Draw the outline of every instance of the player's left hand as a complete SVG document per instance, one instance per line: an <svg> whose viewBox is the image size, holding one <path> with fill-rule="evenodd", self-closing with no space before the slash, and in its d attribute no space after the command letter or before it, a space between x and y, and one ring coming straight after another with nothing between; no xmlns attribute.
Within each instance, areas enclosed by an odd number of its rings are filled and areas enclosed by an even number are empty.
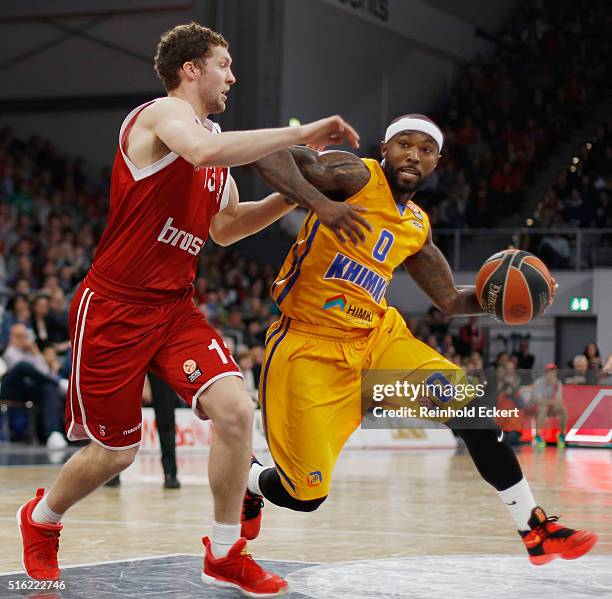
<svg viewBox="0 0 612 599"><path fill-rule="evenodd" d="M316 209L317 216L324 225L331 229L342 243L346 242L345 234L355 246L365 241L365 235L362 229L369 231L373 230L371 226L360 213L366 213L367 209L357 205L351 205L344 202L334 202L329 200Z"/></svg>

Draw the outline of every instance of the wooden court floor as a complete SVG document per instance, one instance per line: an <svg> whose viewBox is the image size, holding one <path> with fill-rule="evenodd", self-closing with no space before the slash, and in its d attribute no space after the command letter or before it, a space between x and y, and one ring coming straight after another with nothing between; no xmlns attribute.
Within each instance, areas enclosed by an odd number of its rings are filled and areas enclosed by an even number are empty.
<svg viewBox="0 0 612 599"><path fill-rule="evenodd" d="M310 514L296 513L266 504L261 537L248 545L255 558L331 565L364 559L396 573L412 564L419 572L425 565L439 574L463 563L474 566L477 577L480 563L486 571L488 558L505 556L508 564L529 565L512 521L494 490L481 480L468 455L462 450L418 450L370 451L345 451L338 462L329 499L318 511ZM179 478L184 486L179 490L162 490L159 457L143 454L122 476L121 488L102 488L73 508L65 517L60 550L60 564L64 566L180 554L201 555L201 537L210 532L211 498L206 476L207 454L179 457ZM550 515L560 515L565 525L597 531L600 539L587 563L599 570L612 571L612 451L603 449L536 450L523 446L518 455L537 500ZM50 485L60 465L13 465L0 467L0 574L20 570L20 543L15 522L15 511L22 502L32 496L37 486ZM392 594L373 594L368 596L424 597L428 594L393 594L396 585L385 575L379 583ZM612 579L598 581L600 588L581 596L612 596ZM299 596L327 597L323 591ZM329 571L329 578L336 581L343 575ZM0 463L16 462L5 457Z"/></svg>

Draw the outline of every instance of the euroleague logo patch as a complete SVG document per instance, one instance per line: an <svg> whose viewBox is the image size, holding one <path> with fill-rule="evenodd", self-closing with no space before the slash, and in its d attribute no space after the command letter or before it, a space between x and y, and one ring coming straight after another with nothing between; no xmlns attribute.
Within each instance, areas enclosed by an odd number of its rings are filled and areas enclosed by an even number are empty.
<svg viewBox="0 0 612 599"><path fill-rule="evenodd" d="M407 204L407 206L418 220L423 221L423 216L420 210L415 204L410 201Z"/></svg>
<svg viewBox="0 0 612 599"><path fill-rule="evenodd" d="M194 382L202 375L202 373L197 364L194 360L188 358L183 364L183 370L190 384Z"/></svg>

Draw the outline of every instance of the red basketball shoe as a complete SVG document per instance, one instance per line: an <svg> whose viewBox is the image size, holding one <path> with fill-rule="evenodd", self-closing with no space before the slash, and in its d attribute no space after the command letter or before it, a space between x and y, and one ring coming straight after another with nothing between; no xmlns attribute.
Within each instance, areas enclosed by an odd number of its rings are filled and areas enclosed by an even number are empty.
<svg viewBox="0 0 612 599"><path fill-rule="evenodd" d="M241 535L248 540L252 540L257 538L260 532L262 515L261 510L264 504L262 496L252 493L247 489L243 502L241 518Z"/></svg>
<svg viewBox="0 0 612 599"><path fill-rule="evenodd" d="M35 498L31 499L18 509L16 518L21 533L23 544L23 555L22 560L25 571L30 578L41 580L58 580L60 576L60 570L58 565L57 556L59 545L59 537L63 526L59 524L36 523L32 520L31 515L34 508L40 501L44 495L44 489L38 488Z"/></svg>
<svg viewBox="0 0 612 599"><path fill-rule="evenodd" d="M207 536L202 539L205 549L203 573L201 575L203 582L213 586L238 589L247 597L273 597L285 594L289 589L287 582L280 577L264 570L246 551L246 539L243 537L238 540L230 550L226 557L217 559L213 555L211 549L211 541Z"/></svg>
<svg viewBox="0 0 612 599"><path fill-rule="evenodd" d="M593 548L599 539L595 533L588 531L578 531L567 528L557 523L558 517L547 517L542 508L537 507L532 510L531 517L528 523L531 531L518 531L528 551L531 563L535 565L543 565L559 557L570 560L579 558Z"/></svg>
<svg viewBox="0 0 612 599"><path fill-rule="evenodd" d="M247 488L243 502L241 518L241 536L249 540L253 540L258 537L261 527L261 518L262 520L261 510L264 504L262 495L251 493ZM261 464L254 455L250 463Z"/></svg>

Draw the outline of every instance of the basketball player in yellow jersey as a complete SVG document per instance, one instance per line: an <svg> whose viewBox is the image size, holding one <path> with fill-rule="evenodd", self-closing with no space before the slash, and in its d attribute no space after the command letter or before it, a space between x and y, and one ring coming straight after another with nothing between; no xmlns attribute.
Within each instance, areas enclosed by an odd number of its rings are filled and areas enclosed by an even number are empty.
<svg viewBox="0 0 612 599"><path fill-rule="evenodd" d="M361 374L365 369L394 370L406 375L420 369L441 373L455 385L465 378L464 372L428 346L414 338L397 310L386 305L385 292L395 268L402 264L433 303L449 316L484 313L472 287L457 288L445 257L433 243L428 217L412 200L418 189L437 166L443 144L443 133L427 116L412 114L397 118L387 129L381 148L383 163L338 151L320 153L301 147L272 155L254 164L265 180L292 199L288 160L294 160L305 179L322 192L363 210L370 227L361 244L344 243L338 233L321 226L316 214L310 211L271 291L283 315L268 331L260 387L260 400L265 433L276 467L266 468L253 459L243 511L243 530L253 537L259 534L261 495L278 505L298 511L314 511L324 502L329 492L334 465L344 444L361 421ZM576 558L590 550L598 538L592 533L564 528L537 506L514 453L494 426L485 430L454 428L463 438L479 472L495 488L514 519L534 564L543 564L557 557Z"/></svg>

